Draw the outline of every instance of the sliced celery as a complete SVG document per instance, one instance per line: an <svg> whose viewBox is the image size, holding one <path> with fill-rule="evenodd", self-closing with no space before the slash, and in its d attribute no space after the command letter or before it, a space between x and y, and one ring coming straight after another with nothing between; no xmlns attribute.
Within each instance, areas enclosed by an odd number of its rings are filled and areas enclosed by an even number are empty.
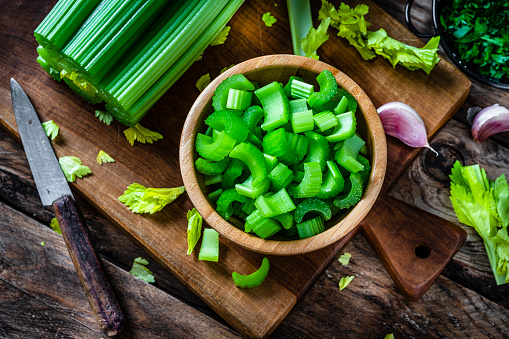
<svg viewBox="0 0 509 339"><path fill-rule="evenodd" d="M345 140L352 137L355 133L356 127L356 120L354 112L345 112L347 113L340 114L336 116L337 120L338 120L338 124L335 128L332 134L325 138L330 142L335 142Z"/></svg>
<svg viewBox="0 0 509 339"><path fill-rule="evenodd" d="M236 272L232 272L232 278L236 286L243 289L250 288L254 288L259 286L263 283L269 272L269 261L265 256L259 269L249 275L242 275Z"/></svg>
<svg viewBox="0 0 509 339"><path fill-rule="evenodd" d="M213 202L217 202L220 196L224 191L222 188L220 188L208 194L208 199Z"/></svg>
<svg viewBox="0 0 509 339"><path fill-rule="evenodd" d="M263 239L270 237L279 231L281 228L278 223L274 220L270 218L265 218L257 209L246 218L245 229L246 232L250 232L252 231L259 237Z"/></svg>
<svg viewBox="0 0 509 339"><path fill-rule="evenodd" d="M351 138L345 140L335 155L337 163L351 172L354 173L364 170L364 166L359 162L357 161L358 153L365 143L358 135L354 134Z"/></svg>
<svg viewBox="0 0 509 339"><path fill-rule="evenodd" d="M334 110L334 114L338 115L343 113L347 111L346 110L348 105L348 100L346 96L343 96Z"/></svg>
<svg viewBox="0 0 509 339"><path fill-rule="evenodd" d="M288 186L288 193L292 196L298 198L305 198L316 197L321 190L322 178L322 173L321 168L319 163L315 162L308 163L304 163L304 178L298 186Z"/></svg>
<svg viewBox="0 0 509 339"><path fill-rule="evenodd" d="M285 213L273 217L273 219L274 219L280 222L284 229L287 230L291 228L295 225L293 213Z"/></svg>
<svg viewBox="0 0 509 339"><path fill-rule="evenodd" d="M285 164L280 163L269 173L268 177L271 182L274 189L277 190L288 187L288 186L293 180L294 176L293 171L288 168Z"/></svg>
<svg viewBox="0 0 509 339"><path fill-rule="evenodd" d="M204 123L211 127L217 131L223 131L229 136L237 141L241 142L245 141L248 136L249 130L247 124L238 116L232 111L226 110L219 110L221 111L216 111L207 117Z"/></svg>
<svg viewBox="0 0 509 339"><path fill-rule="evenodd" d="M291 198L288 194L285 188L270 196L266 197L263 195L258 197L255 201L255 205L258 211L265 217L272 217L286 213L294 210L296 207Z"/></svg>
<svg viewBox="0 0 509 339"><path fill-rule="evenodd" d="M326 167L326 163L329 157L330 153L330 147L328 142L325 137L315 132L309 131L305 132L305 136L309 143L309 151L306 157L303 162L305 163L310 162L318 162L323 173Z"/></svg>
<svg viewBox="0 0 509 339"><path fill-rule="evenodd" d="M332 198L339 194L343 190L345 183L345 181L338 167L335 162L331 161L327 161L328 172L325 175L320 192L318 193L317 198L322 199L327 199Z"/></svg>
<svg viewBox="0 0 509 339"><path fill-rule="evenodd" d="M209 228L205 228L203 231L202 242L199 254L199 260L218 262L219 254L219 236L218 232L213 229Z"/></svg>
<svg viewBox="0 0 509 339"><path fill-rule="evenodd" d="M267 172L267 168L264 156L262 152L257 148L251 144L245 143L241 143L236 146L233 149L230 153L230 157L239 159L243 161L247 166L251 172L253 177L252 182L253 185L257 185L266 179Z"/></svg>
<svg viewBox="0 0 509 339"><path fill-rule="evenodd" d="M265 114L265 118L261 128L266 131L271 131L287 123L289 119L289 106L288 99L281 84L275 81L263 87L258 89L254 92L261 103Z"/></svg>
<svg viewBox="0 0 509 339"><path fill-rule="evenodd" d="M315 198L306 199L296 207L294 214L295 222L297 223L301 223L305 215L309 213L318 214L326 221L332 217L332 213L330 208L328 204L322 200Z"/></svg>
<svg viewBox="0 0 509 339"><path fill-rule="evenodd" d="M196 169L199 172L206 175L216 175L220 174L225 171L230 163L231 159L227 157L226 156L223 160L215 162L206 160L207 159L202 158L198 158L195 163Z"/></svg>
<svg viewBox="0 0 509 339"><path fill-rule="evenodd" d="M222 186L224 189L233 188L235 185L237 180L241 175L244 169L245 169L245 165L244 162L238 159L233 159L232 160L229 167L223 172ZM232 159L231 158L228 157L228 159Z"/></svg>
<svg viewBox="0 0 509 339"><path fill-rule="evenodd" d="M313 118L316 125L317 125L321 132L323 132L329 129L338 125L339 124L338 120L334 114L332 112L328 111L324 111L322 112L314 115Z"/></svg>
<svg viewBox="0 0 509 339"><path fill-rule="evenodd" d="M362 185L363 185L361 177L359 173L355 173L350 176L348 180L350 183L350 190L346 194L336 197L333 202L335 206L341 209L345 209L350 207L354 205L361 199L362 195Z"/></svg>
<svg viewBox="0 0 509 339"><path fill-rule="evenodd" d="M223 160L234 147L236 142L236 140L230 137L229 137L223 130L215 141L211 138L198 132L196 139L196 150L203 158L208 159L214 161L219 161Z"/></svg>
<svg viewBox="0 0 509 339"><path fill-rule="evenodd" d="M294 113L301 112L309 110L306 99L297 99L295 100L291 100L289 101L290 109L290 113Z"/></svg>
<svg viewBox="0 0 509 339"><path fill-rule="evenodd" d="M246 109L251 106L252 96L252 92L231 88L229 90L227 101L226 108L236 110L240 110L242 111Z"/></svg>
<svg viewBox="0 0 509 339"><path fill-rule="evenodd" d="M205 185L208 186L216 184L221 182L222 180L222 174L217 174L219 175L205 175L204 182Z"/></svg>
<svg viewBox="0 0 509 339"><path fill-rule="evenodd" d="M234 212L233 202L238 202L243 203L247 201L247 198L237 193L235 189L227 189L222 193L217 202L217 206L216 211L226 220L228 220Z"/></svg>
<svg viewBox="0 0 509 339"><path fill-rule="evenodd" d="M314 127L313 113L312 110L306 110L308 111L304 111L291 114L291 120L292 128L294 133L301 133L307 131L312 131Z"/></svg>
<svg viewBox="0 0 509 339"><path fill-rule="evenodd" d="M269 191L271 183L271 181L267 178L255 185L253 185L253 176L251 175L246 181L241 184L236 184L235 189L238 193L248 198L255 199L259 196Z"/></svg>
<svg viewBox="0 0 509 339"><path fill-rule="evenodd" d="M300 223L296 224L297 229L299 236L301 239L308 238L312 236L316 235L324 231L325 230L324 223L322 217L316 217L316 218Z"/></svg>
<svg viewBox="0 0 509 339"><path fill-rule="evenodd" d="M317 76L317 80L320 87L320 92L314 92L308 99L308 103L311 107L316 108L325 104L331 100L336 94L338 90L337 82L333 74L329 70L324 70Z"/></svg>
<svg viewBox="0 0 509 339"><path fill-rule="evenodd" d="M297 99L303 99L301 98L307 99L313 94L314 90L314 86L312 85L296 79L293 79L290 86L290 94L292 98Z"/></svg>

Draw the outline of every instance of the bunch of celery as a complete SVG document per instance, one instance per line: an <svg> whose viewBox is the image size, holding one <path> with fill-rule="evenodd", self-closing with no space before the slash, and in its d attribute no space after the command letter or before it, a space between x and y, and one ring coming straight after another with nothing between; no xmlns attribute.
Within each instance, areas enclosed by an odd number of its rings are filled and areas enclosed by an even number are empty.
<svg viewBox="0 0 509 339"><path fill-rule="evenodd" d="M150 108L199 57L230 19L243 2L241 0L60 0L36 29L35 36L38 43L38 63L57 81L63 80L76 92L92 104L105 102L107 110L120 122L129 126L135 126Z"/></svg>
<svg viewBox="0 0 509 339"><path fill-rule="evenodd" d="M484 241L490 264L497 284L509 283L509 237L508 233L509 217L509 186L503 174L494 181L488 180L485 170L478 165L463 166L457 161L454 165L450 176L451 182L450 198L459 221L474 228Z"/></svg>

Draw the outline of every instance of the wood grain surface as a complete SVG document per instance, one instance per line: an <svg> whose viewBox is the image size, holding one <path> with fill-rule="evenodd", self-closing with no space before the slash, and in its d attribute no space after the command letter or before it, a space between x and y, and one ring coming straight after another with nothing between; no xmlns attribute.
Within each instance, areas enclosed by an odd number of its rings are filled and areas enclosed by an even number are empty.
<svg viewBox="0 0 509 339"><path fill-rule="evenodd" d="M388 333L394 333L397 338L489 337L503 338L508 336L508 292L505 286L495 287L483 245L470 233L467 242L419 302L410 303L403 298L368 244L358 234L344 250L352 254L350 265L344 267L334 259L316 282L310 281L306 287L311 287L274 333L274 337L283 338L307 337L382 338ZM81 288L71 289L66 297L51 301L55 297L45 291L54 285L53 275L66 282L74 275L72 269L62 270L62 266L73 267L65 252L48 263L53 273L34 272L33 267L40 255L40 239L45 236L53 211L43 208L40 204L22 148L0 130L0 206L10 208L14 213L5 213L7 220L0 227L10 230L10 237L1 232L0 242L20 234L19 227L35 222L40 226L34 235L37 240L23 243L29 255L19 250L8 251L9 255L22 254L23 265L10 263L21 274L3 274L9 265L1 264L2 297L0 301L0 337L100 337L100 333L78 323L67 314L76 315L74 301ZM129 312L137 315L137 306L151 309L152 318L141 313L136 319L129 315L130 322L143 329L137 337L171 337L172 332L188 337L227 336L235 332L213 332L217 325L211 325L210 332L192 332L196 323L175 320L166 308L168 295L172 295L175 305L188 306L203 316L195 319L207 327L212 317L223 329L228 327L220 317L163 267L152 260L149 266L156 276L156 286L145 284L125 273L136 256L147 256L139 245L97 211L95 207L78 198L91 230L91 237L102 257L114 264L107 264L108 275L113 276L110 266L121 272L119 279L123 282L134 279L139 285L114 284L114 288L124 294L135 289L145 297L129 304ZM246 6L259 17L245 15L234 28L248 32L246 26L255 25L258 30L238 38L241 42L215 53L212 48L204 54L204 59L189 70L189 77L181 79L178 85L192 87L197 76L209 72L215 77L224 66L242 61L241 55L253 57L268 50L280 50L284 53L291 53L291 46L280 43L289 37L284 2L277 2L279 8L275 10L273 2L252 1ZM50 4L34 2L4 2L1 24L2 39L12 35L11 21L19 25L38 25L33 17L49 10ZM474 82L466 103L455 116L456 120L446 124L442 131L454 130L454 123L468 131L465 122L466 109L474 105L485 106L497 103L509 105L508 93L488 88ZM6 63L15 51L30 50L33 37L27 33L23 38L8 38L0 49ZM400 185L397 179L389 194L394 195L396 190L411 204L418 199L414 184L423 189L429 182L412 181ZM92 110L63 86L53 93L59 100L68 96L72 99L63 102L76 113L81 109ZM469 151L478 155L470 160L480 159L488 154L495 159L503 156L503 147L493 144L488 148L473 147ZM425 2L414 4L415 25L424 30L430 21ZM7 78L33 61L33 57L22 54L12 69L0 66L0 76ZM260 26L259 16L267 11L275 13L281 26L276 31ZM377 2L401 21L404 1L392 0ZM344 275L356 275L348 289L338 292L337 282ZM453 216L450 206L430 203L435 199L431 188L427 206L437 206L439 212ZM113 144L124 139L121 126L114 126L115 137L107 145L114 151ZM185 105L169 93L172 111L185 111ZM38 79L34 87L43 88L54 86L52 82ZM491 138L503 145L508 133ZM71 135L63 133L60 143L72 142ZM157 126L161 119L148 120L147 127ZM80 317L93 319L84 307ZM0 109L9 109L3 102L11 103L1 99ZM312 7L315 14L320 4L317 0ZM132 150L146 149L145 145L137 145ZM51 242L45 245L47 251L53 251ZM43 79L45 75L36 71L35 76ZM184 120L169 119L182 125ZM431 156L424 151L419 158ZM2 251L1 262L7 256ZM112 132L97 126L103 132ZM222 56L229 61L223 64ZM186 213L183 206L179 213ZM1 88L0 98L5 94ZM430 207L428 211L438 213Z"/></svg>

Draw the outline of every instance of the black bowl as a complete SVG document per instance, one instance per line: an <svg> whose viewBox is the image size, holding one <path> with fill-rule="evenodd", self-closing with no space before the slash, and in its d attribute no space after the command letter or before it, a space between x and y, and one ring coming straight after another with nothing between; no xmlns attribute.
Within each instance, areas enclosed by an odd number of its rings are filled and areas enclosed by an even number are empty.
<svg viewBox="0 0 509 339"><path fill-rule="evenodd" d="M453 0L433 0L432 8L432 12L434 28L434 33L424 34L418 31L412 23L410 14L412 3L413 5L414 0L408 0L405 9L405 20L409 29L420 38L430 38L434 36L440 36L440 44L447 55L458 68L470 78L491 86L502 89L509 89L509 83L486 77L477 71L476 65L468 65L466 62L462 61L460 56L456 51L447 31L444 28L440 22L440 17L441 17L444 5L449 3Z"/></svg>

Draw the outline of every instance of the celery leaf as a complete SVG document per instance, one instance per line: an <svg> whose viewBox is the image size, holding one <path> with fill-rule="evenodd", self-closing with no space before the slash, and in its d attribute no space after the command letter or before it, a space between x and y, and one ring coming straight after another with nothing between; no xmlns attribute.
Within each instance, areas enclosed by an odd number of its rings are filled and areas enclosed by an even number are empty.
<svg viewBox="0 0 509 339"><path fill-rule="evenodd" d="M214 46L222 44L224 44L228 36L229 32L231 28L230 26L226 26L218 33L210 44L210 46Z"/></svg>
<svg viewBox="0 0 509 339"><path fill-rule="evenodd" d="M271 12L265 12L262 17L262 21L264 22L267 27L272 27L273 24L277 22L277 20L273 15L272 17Z"/></svg>
<svg viewBox="0 0 509 339"><path fill-rule="evenodd" d="M173 188L147 188L137 183L132 183L127 189L118 199L122 202L134 213L148 213L152 214L160 210L180 196L185 190L184 186Z"/></svg>
<svg viewBox="0 0 509 339"><path fill-rule="evenodd" d="M95 112L95 116L100 119L99 120L107 125L111 125L109 124L113 121L113 117L109 112L105 111L96 110Z"/></svg>
<svg viewBox="0 0 509 339"><path fill-rule="evenodd" d="M148 283L154 283L155 281L154 275L152 273L149 269L144 266L149 264L147 260L140 257L139 257L135 259L134 260L132 267L132 269L128 272L140 279Z"/></svg>
<svg viewBox="0 0 509 339"><path fill-rule="evenodd" d="M497 210L503 227L507 227L509 223L509 186L504 174L500 175L495 181L493 192L494 197L496 204Z"/></svg>
<svg viewBox="0 0 509 339"><path fill-rule="evenodd" d="M343 253L338 260L343 266L348 265L349 263L350 257L351 259L351 254L349 253Z"/></svg>
<svg viewBox="0 0 509 339"><path fill-rule="evenodd" d="M108 163L115 162L115 160L110 156L106 153L104 151L100 150L97 156L96 160L99 164Z"/></svg>
<svg viewBox="0 0 509 339"><path fill-rule="evenodd" d="M54 140L57 136L59 132L59 126L52 120L50 120L43 123L42 124L42 125L47 136L52 140Z"/></svg>
<svg viewBox="0 0 509 339"><path fill-rule="evenodd" d="M497 272L501 277L505 276L505 283L509 283L509 236L506 228L505 228L499 230L497 234L493 239L495 244L498 257L497 267L496 265Z"/></svg>
<svg viewBox="0 0 509 339"><path fill-rule="evenodd" d="M63 235L62 234L57 218L53 218L51 221L50 226L52 230L61 235Z"/></svg>
<svg viewBox="0 0 509 339"><path fill-rule="evenodd" d="M191 254L199 239L201 235L202 225L203 219L196 209L194 208L187 212L188 225L187 232L188 248L187 255Z"/></svg>
<svg viewBox="0 0 509 339"><path fill-rule="evenodd" d="M196 86L201 93L211 82L210 74L209 73L202 75L196 82Z"/></svg>
<svg viewBox="0 0 509 339"><path fill-rule="evenodd" d="M81 178L86 175L92 173L89 167L82 165L82 161L78 157L72 156L65 156L59 158L59 163L62 170L68 182L74 182L77 177Z"/></svg>
<svg viewBox="0 0 509 339"><path fill-rule="evenodd" d="M45 242L41 242L40 244L41 246L45 246Z"/></svg>
<svg viewBox="0 0 509 339"><path fill-rule="evenodd" d="M342 277L339 282L339 289L342 290L348 286L354 278L354 276L344 276L346 277Z"/></svg>
<svg viewBox="0 0 509 339"><path fill-rule="evenodd" d="M153 142L163 138L161 134L150 130L144 127L137 123L134 127L131 127L124 131L126 137L131 145L134 145L134 141L137 141L141 143L148 143L152 144Z"/></svg>
<svg viewBox="0 0 509 339"><path fill-rule="evenodd" d="M330 17L322 20L317 30L313 27L311 27L305 38L301 39L301 47L304 52L306 56L318 60L317 50L322 44L328 40L329 36L327 32L331 19Z"/></svg>
<svg viewBox="0 0 509 339"><path fill-rule="evenodd" d="M391 334L387 334L384 338L385 339L394 339L394 337L393 333L389 333Z"/></svg>

